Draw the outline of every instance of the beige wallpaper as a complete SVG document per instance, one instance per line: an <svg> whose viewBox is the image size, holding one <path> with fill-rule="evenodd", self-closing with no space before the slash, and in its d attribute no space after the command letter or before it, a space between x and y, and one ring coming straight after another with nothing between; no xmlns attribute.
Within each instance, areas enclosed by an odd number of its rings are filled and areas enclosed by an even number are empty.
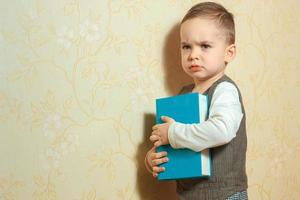
<svg viewBox="0 0 300 200"><path fill-rule="evenodd" d="M184 75L180 67L178 43L178 23L188 8L198 1L184 0L113 0L53 0L49 1L35 0L0 0L0 172L0 200L26 199L55 200L150 199L176 199L172 182L159 183L146 172L143 162L144 155L149 146L148 138L154 121L154 98L176 94L183 85L191 81ZM300 15L298 10L300 5L298 0L281 1L277 0L226 0L220 2L235 14L237 33L238 55L234 62L228 66L228 73L239 85L242 92L247 112L248 132L247 172L249 177L249 198L258 200L300 199L300 89Z"/></svg>

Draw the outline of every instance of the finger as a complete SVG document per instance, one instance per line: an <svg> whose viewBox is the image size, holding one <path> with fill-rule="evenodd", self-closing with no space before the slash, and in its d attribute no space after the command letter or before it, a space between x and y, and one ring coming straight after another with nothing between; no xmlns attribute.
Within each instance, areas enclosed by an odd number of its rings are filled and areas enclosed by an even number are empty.
<svg viewBox="0 0 300 200"><path fill-rule="evenodd" d="M162 172L166 170L165 169L164 167L156 167L156 166L152 168L153 172L156 173Z"/></svg>
<svg viewBox="0 0 300 200"><path fill-rule="evenodd" d="M161 120L167 123L175 122L173 121L175 120L167 116L163 116L162 115Z"/></svg>
<svg viewBox="0 0 300 200"><path fill-rule="evenodd" d="M154 153L150 154L150 156L151 160L158 159L164 157L165 157L167 156L167 152L163 151L162 152Z"/></svg>
<svg viewBox="0 0 300 200"><path fill-rule="evenodd" d="M159 140L157 140L154 144L154 146L158 147L162 145L162 142Z"/></svg>
<svg viewBox="0 0 300 200"><path fill-rule="evenodd" d="M150 141L154 143L160 140L160 137L156 135L152 136L150 136ZM155 144L154 146L156 147Z"/></svg>
<svg viewBox="0 0 300 200"><path fill-rule="evenodd" d="M151 142L154 142L160 139L160 137L156 135L151 135L149 138Z"/></svg>
<svg viewBox="0 0 300 200"><path fill-rule="evenodd" d="M155 153L156 152L156 148L157 147L153 146L150 151L152 152L150 153Z"/></svg>
<svg viewBox="0 0 300 200"><path fill-rule="evenodd" d="M153 131L152 131L151 135L160 135L158 133L158 129L157 129Z"/></svg>
<svg viewBox="0 0 300 200"><path fill-rule="evenodd" d="M158 174L153 172L152 174L154 175L152 176L156 178L158 175Z"/></svg>
<svg viewBox="0 0 300 200"><path fill-rule="evenodd" d="M156 166L161 164L164 163L168 162L169 159L166 157L164 157L164 158L152 160L152 166Z"/></svg>
<svg viewBox="0 0 300 200"><path fill-rule="evenodd" d="M158 125L154 125L152 128L152 130L156 130L157 129L159 125L157 124Z"/></svg>
<svg viewBox="0 0 300 200"><path fill-rule="evenodd" d="M160 159L162 157L166 157L167 156L167 152L165 151L161 151L163 152L159 152Z"/></svg>

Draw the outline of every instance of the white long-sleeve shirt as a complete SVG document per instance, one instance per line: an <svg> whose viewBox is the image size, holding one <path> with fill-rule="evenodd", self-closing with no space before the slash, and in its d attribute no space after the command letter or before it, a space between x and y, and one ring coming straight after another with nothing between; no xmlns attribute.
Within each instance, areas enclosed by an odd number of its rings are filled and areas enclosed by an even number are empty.
<svg viewBox="0 0 300 200"><path fill-rule="evenodd" d="M219 146L228 143L235 137L239 127L241 121L243 116L241 105L237 88L231 83L227 82L222 82L217 86L215 90L211 101L210 108L209 118L205 122L192 124L184 124L177 122L172 123L169 127L168 133L168 137L170 145L174 148L187 148L191 149L195 151L201 151L204 149Z"/></svg>

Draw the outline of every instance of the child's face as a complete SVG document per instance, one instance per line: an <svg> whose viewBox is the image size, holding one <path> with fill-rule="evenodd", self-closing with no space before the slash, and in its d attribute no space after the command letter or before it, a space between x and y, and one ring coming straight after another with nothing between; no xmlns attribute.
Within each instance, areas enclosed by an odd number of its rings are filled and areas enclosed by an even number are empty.
<svg viewBox="0 0 300 200"><path fill-rule="evenodd" d="M213 20L205 18L196 17L188 20L184 22L181 26L180 32L181 42L181 58L182 66L185 72L195 80L204 81L218 76L224 73L225 67L225 63L231 61L230 58L231 53L235 54L235 46L227 44L225 35L223 30L219 28ZM228 49L229 49L234 50L234 52L230 51L228 53Z"/></svg>

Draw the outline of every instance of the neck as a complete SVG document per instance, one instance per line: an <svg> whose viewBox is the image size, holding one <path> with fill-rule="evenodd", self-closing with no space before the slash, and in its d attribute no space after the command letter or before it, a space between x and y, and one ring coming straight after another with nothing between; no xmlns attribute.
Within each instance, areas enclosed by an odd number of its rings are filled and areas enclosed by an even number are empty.
<svg viewBox="0 0 300 200"><path fill-rule="evenodd" d="M198 92L202 94L210 87L212 86L212 84L222 77L224 75L224 71L221 72L215 76L209 78L209 79L202 80L196 79L194 79L194 83L195 85L193 89L193 92Z"/></svg>

